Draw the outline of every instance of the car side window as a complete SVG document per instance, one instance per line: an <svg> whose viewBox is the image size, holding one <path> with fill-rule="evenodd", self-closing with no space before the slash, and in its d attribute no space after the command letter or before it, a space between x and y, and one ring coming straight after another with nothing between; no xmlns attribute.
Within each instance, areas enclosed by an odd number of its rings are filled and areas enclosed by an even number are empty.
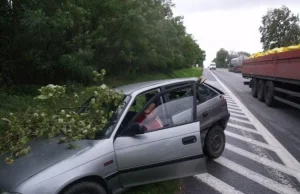
<svg viewBox="0 0 300 194"><path fill-rule="evenodd" d="M198 103L200 104L204 102L217 96L218 94L214 91L208 87L203 84L197 86L197 90L198 96L197 94Z"/></svg>
<svg viewBox="0 0 300 194"><path fill-rule="evenodd" d="M122 122L119 129L118 130L119 133L126 128L132 119L137 116L138 113L142 111L143 107L156 95L159 93L158 90L159 89L153 89L155 90L148 91L141 94L136 97L131 105Z"/></svg>
<svg viewBox="0 0 300 194"><path fill-rule="evenodd" d="M165 105L167 112L167 124L171 127L172 127L183 124L192 122L193 118L192 119L193 99L193 91L192 86L182 88L173 90L167 93L166 94L168 100L169 98L169 100Z"/></svg>
<svg viewBox="0 0 300 194"><path fill-rule="evenodd" d="M174 89L161 95L157 96L149 102L135 120L134 122L139 123L143 126L146 132L150 132L183 124L192 122L193 94L191 85L190 87L186 87L178 89ZM162 97L168 97L169 101L165 102L162 102Z"/></svg>

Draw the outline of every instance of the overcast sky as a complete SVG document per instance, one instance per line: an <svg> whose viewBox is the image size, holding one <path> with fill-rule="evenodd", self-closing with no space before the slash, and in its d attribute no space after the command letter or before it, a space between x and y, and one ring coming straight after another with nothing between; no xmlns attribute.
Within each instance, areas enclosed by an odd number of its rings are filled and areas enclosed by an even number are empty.
<svg viewBox="0 0 300 194"><path fill-rule="evenodd" d="M260 42L260 34L258 30L261 23L262 16L267 12L268 8L277 8L286 5L291 9L293 13L300 14L300 0L219 0L173 0L175 7L173 10L175 16L179 15L184 16L184 23L187 28L187 32L192 34L202 49L206 51L207 56L204 65L208 66L211 61L215 58L216 53L220 48L224 48L229 51L231 50L238 51L245 51L251 53L257 52L262 50L262 46Z"/></svg>

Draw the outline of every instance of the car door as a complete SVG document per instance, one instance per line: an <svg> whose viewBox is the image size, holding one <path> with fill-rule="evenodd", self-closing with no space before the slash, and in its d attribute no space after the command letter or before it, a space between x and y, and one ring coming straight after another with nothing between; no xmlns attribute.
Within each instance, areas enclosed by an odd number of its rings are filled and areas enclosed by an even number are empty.
<svg viewBox="0 0 300 194"><path fill-rule="evenodd" d="M170 101L162 101L164 95L168 95L169 93L183 88L178 88L163 92L155 96L145 105L144 110L153 102L158 103L154 111L157 113L155 118L161 118L162 127L154 130L148 130L143 134L132 136L121 135L115 138L114 145L118 168L120 181L123 187L128 187L165 180L189 176L201 173L206 171L205 162L201 144L200 131L200 122L196 119L195 102L196 98L195 83L188 86L184 86L193 90L192 95ZM143 111L133 118L133 123L141 115ZM187 102L190 106L182 106L182 102Z"/></svg>
<svg viewBox="0 0 300 194"><path fill-rule="evenodd" d="M212 120L211 103L208 103L209 97L208 99L209 93L208 88L203 84L197 84L197 102L196 100L197 106L197 117L199 121L200 119L201 125L201 131L202 131L210 127L211 125Z"/></svg>
<svg viewBox="0 0 300 194"><path fill-rule="evenodd" d="M207 88L207 99L208 103L206 103L210 106L211 112L211 122L213 123L225 117L228 113L227 109L227 105L226 101L225 101L222 93L220 93L213 88L206 84L202 85Z"/></svg>

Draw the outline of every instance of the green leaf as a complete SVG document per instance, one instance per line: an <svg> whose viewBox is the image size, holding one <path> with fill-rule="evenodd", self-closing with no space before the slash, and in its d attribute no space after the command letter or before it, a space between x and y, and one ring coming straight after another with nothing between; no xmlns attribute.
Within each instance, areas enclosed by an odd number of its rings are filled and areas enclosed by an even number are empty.
<svg viewBox="0 0 300 194"><path fill-rule="evenodd" d="M44 95L40 95L36 97L36 99L45 100L49 98L49 97Z"/></svg>
<svg viewBox="0 0 300 194"><path fill-rule="evenodd" d="M64 143L69 139L67 137L63 137L61 138L60 138L58 142L59 144Z"/></svg>

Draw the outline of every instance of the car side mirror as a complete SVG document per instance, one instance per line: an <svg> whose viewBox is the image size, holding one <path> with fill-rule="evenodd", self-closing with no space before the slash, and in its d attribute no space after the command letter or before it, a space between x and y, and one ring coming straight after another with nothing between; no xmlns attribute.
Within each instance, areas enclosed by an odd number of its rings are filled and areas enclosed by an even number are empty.
<svg viewBox="0 0 300 194"><path fill-rule="evenodd" d="M138 123L134 123L128 127L125 134L127 135L134 136L140 134L144 134L145 132L143 125L142 125Z"/></svg>

